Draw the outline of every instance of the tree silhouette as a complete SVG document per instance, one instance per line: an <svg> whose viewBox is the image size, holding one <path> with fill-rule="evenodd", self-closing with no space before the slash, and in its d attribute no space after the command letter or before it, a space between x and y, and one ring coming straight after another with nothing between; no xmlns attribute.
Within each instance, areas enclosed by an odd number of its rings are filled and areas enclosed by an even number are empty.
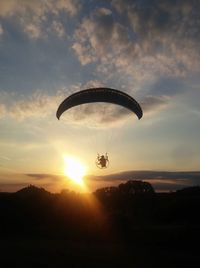
<svg viewBox="0 0 200 268"><path fill-rule="evenodd" d="M106 187L99 189L96 190L95 194L99 197L111 196L120 195L134 195L132 196L139 195L151 195L155 193L154 189L153 188L150 183L144 181L134 180L129 180L128 182L122 183L117 187Z"/></svg>
<svg viewBox="0 0 200 268"><path fill-rule="evenodd" d="M120 193L125 194L137 195L146 194L154 194L154 190L150 183L143 181L135 180L131 180L125 183L120 184L118 187Z"/></svg>

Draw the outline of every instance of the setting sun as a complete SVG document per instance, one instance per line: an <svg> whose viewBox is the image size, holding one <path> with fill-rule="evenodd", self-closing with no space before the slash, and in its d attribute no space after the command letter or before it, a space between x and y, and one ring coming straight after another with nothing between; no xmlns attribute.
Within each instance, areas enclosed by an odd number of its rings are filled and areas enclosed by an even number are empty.
<svg viewBox="0 0 200 268"><path fill-rule="evenodd" d="M65 162L64 170L64 174L68 177L75 183L82 187L83 186L84 186L83 176L84 176L86 172L86 168L79 160L74 158L70 156L66 156L65 154L64 159L64 164Z"/></svg>

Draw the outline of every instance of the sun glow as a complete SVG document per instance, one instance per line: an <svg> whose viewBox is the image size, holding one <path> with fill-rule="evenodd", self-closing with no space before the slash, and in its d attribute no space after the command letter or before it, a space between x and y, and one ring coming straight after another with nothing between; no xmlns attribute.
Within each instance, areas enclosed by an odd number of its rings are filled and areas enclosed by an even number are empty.
<svg viewBox="0 0 200 268"><path fill-rule="evenodd" d="M83 178L86 173L86 168L78 159L72 158L74 157L64 155L64 161L65 165L64 170L64 174L69 178L75 183L82 187L84 186L84 183Z"/></svg>

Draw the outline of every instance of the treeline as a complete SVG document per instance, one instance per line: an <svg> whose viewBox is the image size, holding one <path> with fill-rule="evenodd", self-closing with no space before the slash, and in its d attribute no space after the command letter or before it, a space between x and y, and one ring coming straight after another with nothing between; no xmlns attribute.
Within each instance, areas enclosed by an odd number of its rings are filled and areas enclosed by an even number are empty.
<svg viewBox="0 0 200 268"><path fill-rule="evenodd" d="M156 193L153 188L148 182L140 181L129 181L116 187L109 187L99 189L92 194L80 194L68 191L63 191L58 194L49 193L45 189L36 187L31 185L15 193L0 193L0 236L17 234L26 235L37 235L63 237L74 239L84 238L85 239L106 239L111 235L115 236L117 234L126 238L131 237L134 228L144 228L168 226L198 227L200 223L200 218L199 214L200 206L200 186L186 188L172 193Z"/></svg>

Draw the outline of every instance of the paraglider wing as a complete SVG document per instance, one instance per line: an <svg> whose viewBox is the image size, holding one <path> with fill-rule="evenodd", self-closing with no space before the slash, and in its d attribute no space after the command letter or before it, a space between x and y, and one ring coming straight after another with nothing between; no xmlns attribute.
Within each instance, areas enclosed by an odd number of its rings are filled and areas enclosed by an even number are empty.
<svg viewBox="0 0 200 268"><path fill-rule="evenodd" d="M136 114L139 120L141 118L143 114L142 110L138 102L133 98L127 94L121 91L115 89L107 88L91 88L89 89L83 90L75 93L66 98L59 106L56 115L58 119L59 119L63 112L64 112L72 107L77 106L83 104L97 102L103 102L115 104L122 106L130 110Z"/></svg>

